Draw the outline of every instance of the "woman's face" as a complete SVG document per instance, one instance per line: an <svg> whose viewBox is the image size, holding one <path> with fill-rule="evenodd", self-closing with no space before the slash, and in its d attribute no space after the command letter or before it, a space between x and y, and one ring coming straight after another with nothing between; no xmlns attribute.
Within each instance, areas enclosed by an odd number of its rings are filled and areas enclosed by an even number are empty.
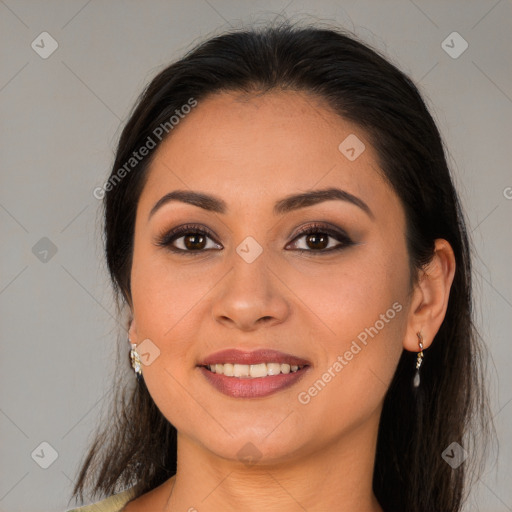
<svg viewBox="0 0 512 512"><path fill-rule="evenodd" d="M195 446L225 459L277 461L313 454L378 424L382 402L401 354L409 310L409 269L405 238L405 216L397 196L379 175L376 154L363 131L326 108L320 101L299 92L274 92L257 97L224 92L202 101L172 131L156 153L137 209L131 282L133 307L132 342L139 344L145 382L157 406L183 437ZM201 206L174 199L152 209L162 197L177 190L212 196L224 205L222 212L206 208L217 204L212 200ZM214 361L210 356L227 348L241 351L274 350L286 355L257 355L253 360L222 355ZM292 196L327 189L340 189L339 199L283 201ZM226 375L216 374L202 366L207 361L226 362ZM163 245L157 245L164 234L186 224L186 230ZM252 378L229 376L268 370L283 374ZM287 374L286 359L294 366L307 363L304 368ZM299 234L301 229L317 224L310 234ZM230 365L253 362L254 367Z"/></svg>

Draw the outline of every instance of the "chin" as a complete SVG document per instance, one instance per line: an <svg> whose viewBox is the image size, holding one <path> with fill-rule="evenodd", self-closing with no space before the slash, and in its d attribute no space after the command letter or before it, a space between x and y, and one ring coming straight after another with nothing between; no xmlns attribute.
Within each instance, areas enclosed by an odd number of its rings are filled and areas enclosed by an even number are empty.
<svg viewBox="0 0 512 512"><path fill-rule="evenodd" d="M252 427L247 427L246 432L237 430L237 434L231 437L226 433L222 439L209 437L209 438L199 442L216 456L231 461L238 461L245 465L275 465L288 461L304 449L303 440L290 435L289 430L281 433L271 431L276 428L274 423L271 428L265 429L265 434L257 435Z"/></svg>

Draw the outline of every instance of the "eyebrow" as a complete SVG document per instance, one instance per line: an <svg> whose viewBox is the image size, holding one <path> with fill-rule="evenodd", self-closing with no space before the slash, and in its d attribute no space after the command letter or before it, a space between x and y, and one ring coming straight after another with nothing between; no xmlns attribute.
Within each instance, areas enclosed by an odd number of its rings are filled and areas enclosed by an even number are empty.
<svg viewBox="0 0 512 512"><path fill-rule="evenodd" d="M315 190L287 196L275 203L273 210L274 215L281 215L298 209L315 205L328 200L341 200L352 204L363 210L371 219L375 218L374 214L366 203L358 197L344 190L337 188L326 188L328 189ZM216 196L194 191L184 190L176 190L165 195L154 205L149 214L148 220L163 206L171 202L176 201L196 206L208 211L223 214L227 213L228 209L226 202L220 198Z"/></svg>

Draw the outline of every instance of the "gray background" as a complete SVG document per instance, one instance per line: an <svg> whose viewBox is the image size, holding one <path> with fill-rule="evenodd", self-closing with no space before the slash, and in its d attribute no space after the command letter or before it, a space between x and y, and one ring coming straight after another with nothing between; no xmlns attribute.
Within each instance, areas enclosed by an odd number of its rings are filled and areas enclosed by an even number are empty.
<svg viewBox="0 0 512 512"><path fill-rule="evenodd" d="M381 49L418 83L443 134L476 249L475 271L478 325L490 351L489 369L493 412L501 443L497 463L490 462L466 510L512 511L512 392L510 368L512 364L512 306L511 243L512 183L511 162L512 94L512 7L510 1L308 1L236 1L216 0L125 2L100 0L44 1L0 0L1 218L0 329L1 342L0 371L0 511L56 511L66 509L78 465L102 408L108 408L109 390L115 359L118 324L102 257L100 204L91 192L107 178L121 126L143 86L162 68L204 37L244 23L271 18L277 15L335 21ZM45 60L30 45L45 30L58 42L58 49ZM458 58L451 57L441 45L456 30L470 45ZM39 465L51 462L52 449L40 443L47 441L59 456L46 470ZM460 39L451 45L460 49Z"/></svg>

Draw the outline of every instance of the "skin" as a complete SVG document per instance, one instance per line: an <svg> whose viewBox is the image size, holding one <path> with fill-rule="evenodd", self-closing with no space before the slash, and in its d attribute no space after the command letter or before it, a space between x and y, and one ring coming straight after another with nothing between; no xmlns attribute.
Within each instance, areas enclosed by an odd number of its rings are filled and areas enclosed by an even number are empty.
<svg viewBox="0 0 512 512"><path fill-rule="evenodd" d="M378 425L384 397L403 350L419 352L417 332L423 333L425 355L444 318L455 267L453 252L446 240L436 240L436 254L417 285L411 290L405 235L405 213L397 196L381 177L375 153L363 131L330 110L321 100L299 92L283 91L251 96L225 92L205 99L181 122L157 151L137 208L132 273L132 303L131 342L138 344L149 337L161 354L141 370L157 407L178 430L178 475L125 506L125 511L306 511L382 512L373 492L372 481ZM252 349L271 348L306 358L312 365L303 379L291 387L263 398L243 399L225 396L209 384L196 366L207 355L226 348ZM403 309L378 332L308 404L299 403L298 394L308 390L366 328L372 326L397 301ZM350 202L331 200L277 216L272 213L273 204L287 195L338 186L363 200L372 210L374 219ZM201 254L179 255L155 244L158 235L188 222L207 227L215 234ZM354 245L329 253L295 234L301 226L324 221L346 231ZM227 214L214 213L182 202L167 203L148 220L150 209L166 193L179 189L199 191L220 197L229 205ZM367 147L355 161L349 161L337 147L350 134L355 134ZM254 262L248 264L235 250L248 235L254 238L264 251ZM239 460L238 451L251 442L261 455L256 464L248 465ZM185 249L183 236L173 245ZM340 243L330 238L329 248Z"/></svg>

